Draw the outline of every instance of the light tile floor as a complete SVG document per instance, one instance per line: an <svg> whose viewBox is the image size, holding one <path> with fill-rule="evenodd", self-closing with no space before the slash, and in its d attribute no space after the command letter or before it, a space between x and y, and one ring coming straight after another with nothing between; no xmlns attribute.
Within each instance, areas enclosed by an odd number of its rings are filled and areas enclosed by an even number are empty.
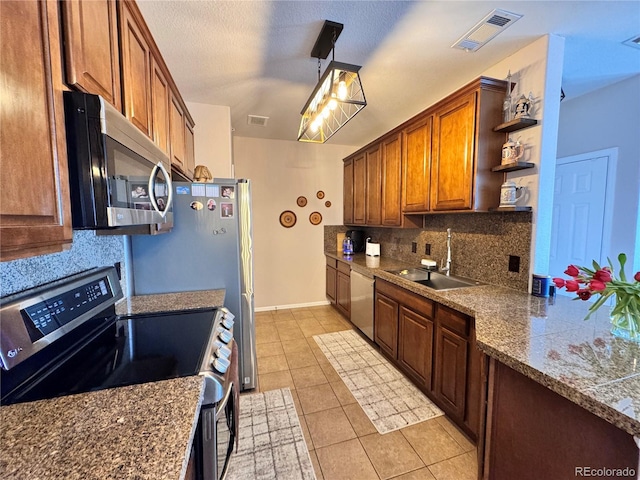
<svg viewBox="0 0 640 480"><path fill-rule="evenodd" d="M475 480L477 476L476 448L445 415L386 434L380 435L319 348L312 335L351 329L352 325L330 306L315 307L256 313L256 320L259 391L290 387L318 480L339 480L344 479L371 480Z"/></svg>

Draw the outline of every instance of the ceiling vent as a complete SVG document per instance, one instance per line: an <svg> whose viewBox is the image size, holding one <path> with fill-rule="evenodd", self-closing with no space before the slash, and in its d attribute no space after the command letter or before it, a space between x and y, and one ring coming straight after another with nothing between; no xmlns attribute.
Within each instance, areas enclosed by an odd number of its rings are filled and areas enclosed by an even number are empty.
<svg viewBox="0 0 640 480"><path fill-rule="evenodd" d="M635 36L623 42L621 42L625 45L638 49L640 49L640 36Z"/></svg>
<svg viewBox="0 0 640 480"><path fill-rule="evenodd" d="M254 115L248 115L248 125L266 127L269 117Z"/></svg>
<svg viewBox="0 0 640 480"><path fill-rule="evenodd" d="M461 49L466 51L475 52L484 45L516 21L522 17L522 15L498 9L495 9L486 16L477 24L473 27L456 42L450 47Z"/></svg>

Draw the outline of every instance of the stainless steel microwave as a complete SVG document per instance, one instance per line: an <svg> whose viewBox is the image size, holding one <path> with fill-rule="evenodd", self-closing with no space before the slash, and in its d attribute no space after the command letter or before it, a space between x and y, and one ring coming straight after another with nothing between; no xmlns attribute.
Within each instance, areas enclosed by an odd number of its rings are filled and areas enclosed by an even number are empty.
<svg viewBox="0 0 640 480"><path fill-rule="evenodd" d="M65 116L73 229L123 230L119 227L151 226L147 233L169 230L173 223L170 160L159 148L120 113L100 96L78 92L64 92Z"/></svg>

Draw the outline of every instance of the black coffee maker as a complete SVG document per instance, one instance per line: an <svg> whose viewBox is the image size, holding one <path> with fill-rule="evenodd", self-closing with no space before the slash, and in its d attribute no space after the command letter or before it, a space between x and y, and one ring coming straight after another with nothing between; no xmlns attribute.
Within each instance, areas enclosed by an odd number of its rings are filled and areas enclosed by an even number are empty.
<svg viewBox="0 0 640 480"><path fill-rule="evenodd" d="M345 237L351 238L353 246L353 252L356 253L363 252L365 249L365 232L361 230L347 230Z"/></svg>

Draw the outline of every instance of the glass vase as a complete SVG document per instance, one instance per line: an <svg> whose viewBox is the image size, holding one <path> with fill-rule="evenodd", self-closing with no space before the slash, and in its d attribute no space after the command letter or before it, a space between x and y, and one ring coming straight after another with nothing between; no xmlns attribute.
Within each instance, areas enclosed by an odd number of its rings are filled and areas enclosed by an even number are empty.
<svg viewBox="0 0 640 480"><path fill-rule="evenodd" d="M611 314L610 318L612 326L611 331L613 335L636 343L640 343L640 319L633 315L627 307L615 314Z"/></svg>

